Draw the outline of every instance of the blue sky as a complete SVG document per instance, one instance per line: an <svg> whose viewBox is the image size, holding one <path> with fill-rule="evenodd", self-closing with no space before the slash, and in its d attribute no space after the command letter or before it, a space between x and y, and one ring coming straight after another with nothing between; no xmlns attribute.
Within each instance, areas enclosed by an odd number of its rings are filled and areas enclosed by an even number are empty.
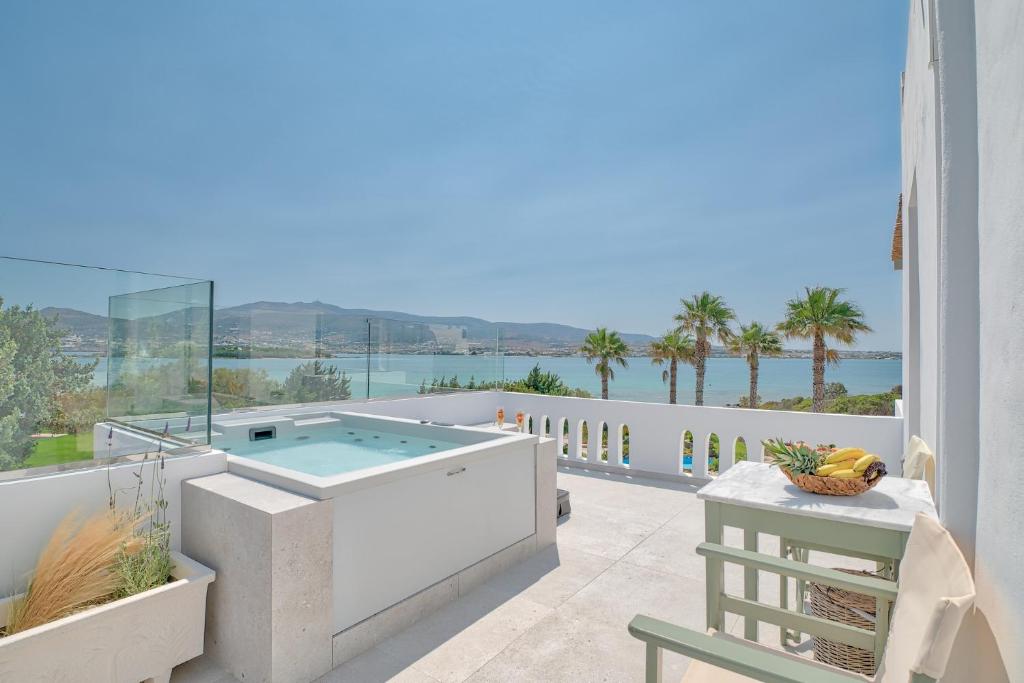
<svg viewBox="0 0 1024 683"><path fill-rule="evenodd" d="M744 2L357 2L6 3L0 11L0 253L216 279L220 306L255 300L322 300L341 305L524 321L551 321L656 334L669 327L680 297L706 288L724 296L743 320L777 321L785 300L813 283L845 287L876 330L859 348L899 349L900 282L887 257L899 186L899 77L905 52L905 2L748 1Z"/></svg>

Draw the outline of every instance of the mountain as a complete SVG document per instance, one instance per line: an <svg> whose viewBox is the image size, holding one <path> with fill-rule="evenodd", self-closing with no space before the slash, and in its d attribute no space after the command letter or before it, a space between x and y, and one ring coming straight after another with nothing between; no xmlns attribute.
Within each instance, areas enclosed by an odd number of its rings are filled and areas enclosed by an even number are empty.
<svg viewBox="0 0 1024 683"><path fill-rule="evenodd" d="M68 308L47 307L39 310L44 317L57 319L58 327L64 329L85 339L99 339L106 340L108 332L106 317Z"/></svg>
<svg viewBox="0 0 1024 683"><path fill-rule="evenodd" d="M245 341L264 346L286 346L318 340L355 343L366 339L367 318L373 319L373 338L398 343L412 343L457 339L482 345L493 342L500 329L503 346L538 347L556 347L575 346L582 342L589 330L555 323L494 322L467 316L423 316L397 311L341 307L317 301L292 303L262 301L216 309L214 313L214 337L217 344ZM46 308L41 312L48 317L57 317L60 326L87 340L106 340L108 318L67 308ZM180 314L167 314L132 322L135 326L146 321L152 334L173 336L174 328L181 329ZM647 335L626 333L621 335L628 345L646 345L653 338Z"/></svg>
<svg viewBox="0 0 1024 683"><path fill-rule="evenodd" d="M494 339L497 332L501 331L503 342L514 342L563 345L581 343L589 330L556 323L522 323L502 321L494 322L467 316L425 316L396 311L341 307L317 301L292 303L260 301L236 306L217 309L215 313L215 334L219 336L256 329L281 333L294 332L314 323L318 318L321 331L329 334L339 332L361 333L367 317L383 321L383 325L390 329L410 329L416 326L462 327L464 339L483 343ZM621 335L628 344L645 344L652 340L650 335L625 333Z"/></svg>

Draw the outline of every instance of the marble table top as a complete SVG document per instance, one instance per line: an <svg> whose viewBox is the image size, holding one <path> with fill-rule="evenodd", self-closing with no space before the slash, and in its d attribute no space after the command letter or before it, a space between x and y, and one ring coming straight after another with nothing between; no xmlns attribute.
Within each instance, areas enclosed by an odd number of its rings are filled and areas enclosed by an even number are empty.
<svg viewBox="0 0 1024 683"><path fill-rule="evenodd" d="M856 496L827 496L805 492L790 482L783 473L767 464L751 462L739 462L697 492L698 499L733 505L838 521L909 532L918 513L938 517L926 481L887 476L871 490Z"/></svg>

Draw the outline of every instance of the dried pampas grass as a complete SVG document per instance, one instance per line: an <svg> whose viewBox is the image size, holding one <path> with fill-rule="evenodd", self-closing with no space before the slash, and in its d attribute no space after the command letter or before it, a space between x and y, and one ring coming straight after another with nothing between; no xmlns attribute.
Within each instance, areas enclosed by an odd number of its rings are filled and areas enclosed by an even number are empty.
<svg viewBox="0 0 1024 683"><path fill-rule="evenodd" d="M40 556L26 594L12 605L5 633L11 635L69 615L82 609L111 599L117 591L121 580L116 567L121 557L139 552L145 541L134 533L141 520L135 515L107 511L80 521L78 513L72 512L60 522Z"/></svg>

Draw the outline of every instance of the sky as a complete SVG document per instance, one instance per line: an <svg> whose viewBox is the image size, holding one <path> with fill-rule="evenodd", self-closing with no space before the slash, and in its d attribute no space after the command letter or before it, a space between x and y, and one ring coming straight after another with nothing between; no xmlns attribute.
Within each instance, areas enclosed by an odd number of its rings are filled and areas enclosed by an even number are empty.
<svg viewBox="0 0 1024 683"><path fill-rule="evenodd" d="M338 305L527 322L545 321L656 334L670 328L681 298L706 289L724 297L742 321L777 322L786 302L810 284L843 287L875 331L860 338L858 349L891 350L900 348L900 279L888 258L899 187L899 81L906 41L906 5L892 0L685 2L373 2L3 3L0 15L0 254L214 279L219 307L254 301L324 301Z"/></svg>

